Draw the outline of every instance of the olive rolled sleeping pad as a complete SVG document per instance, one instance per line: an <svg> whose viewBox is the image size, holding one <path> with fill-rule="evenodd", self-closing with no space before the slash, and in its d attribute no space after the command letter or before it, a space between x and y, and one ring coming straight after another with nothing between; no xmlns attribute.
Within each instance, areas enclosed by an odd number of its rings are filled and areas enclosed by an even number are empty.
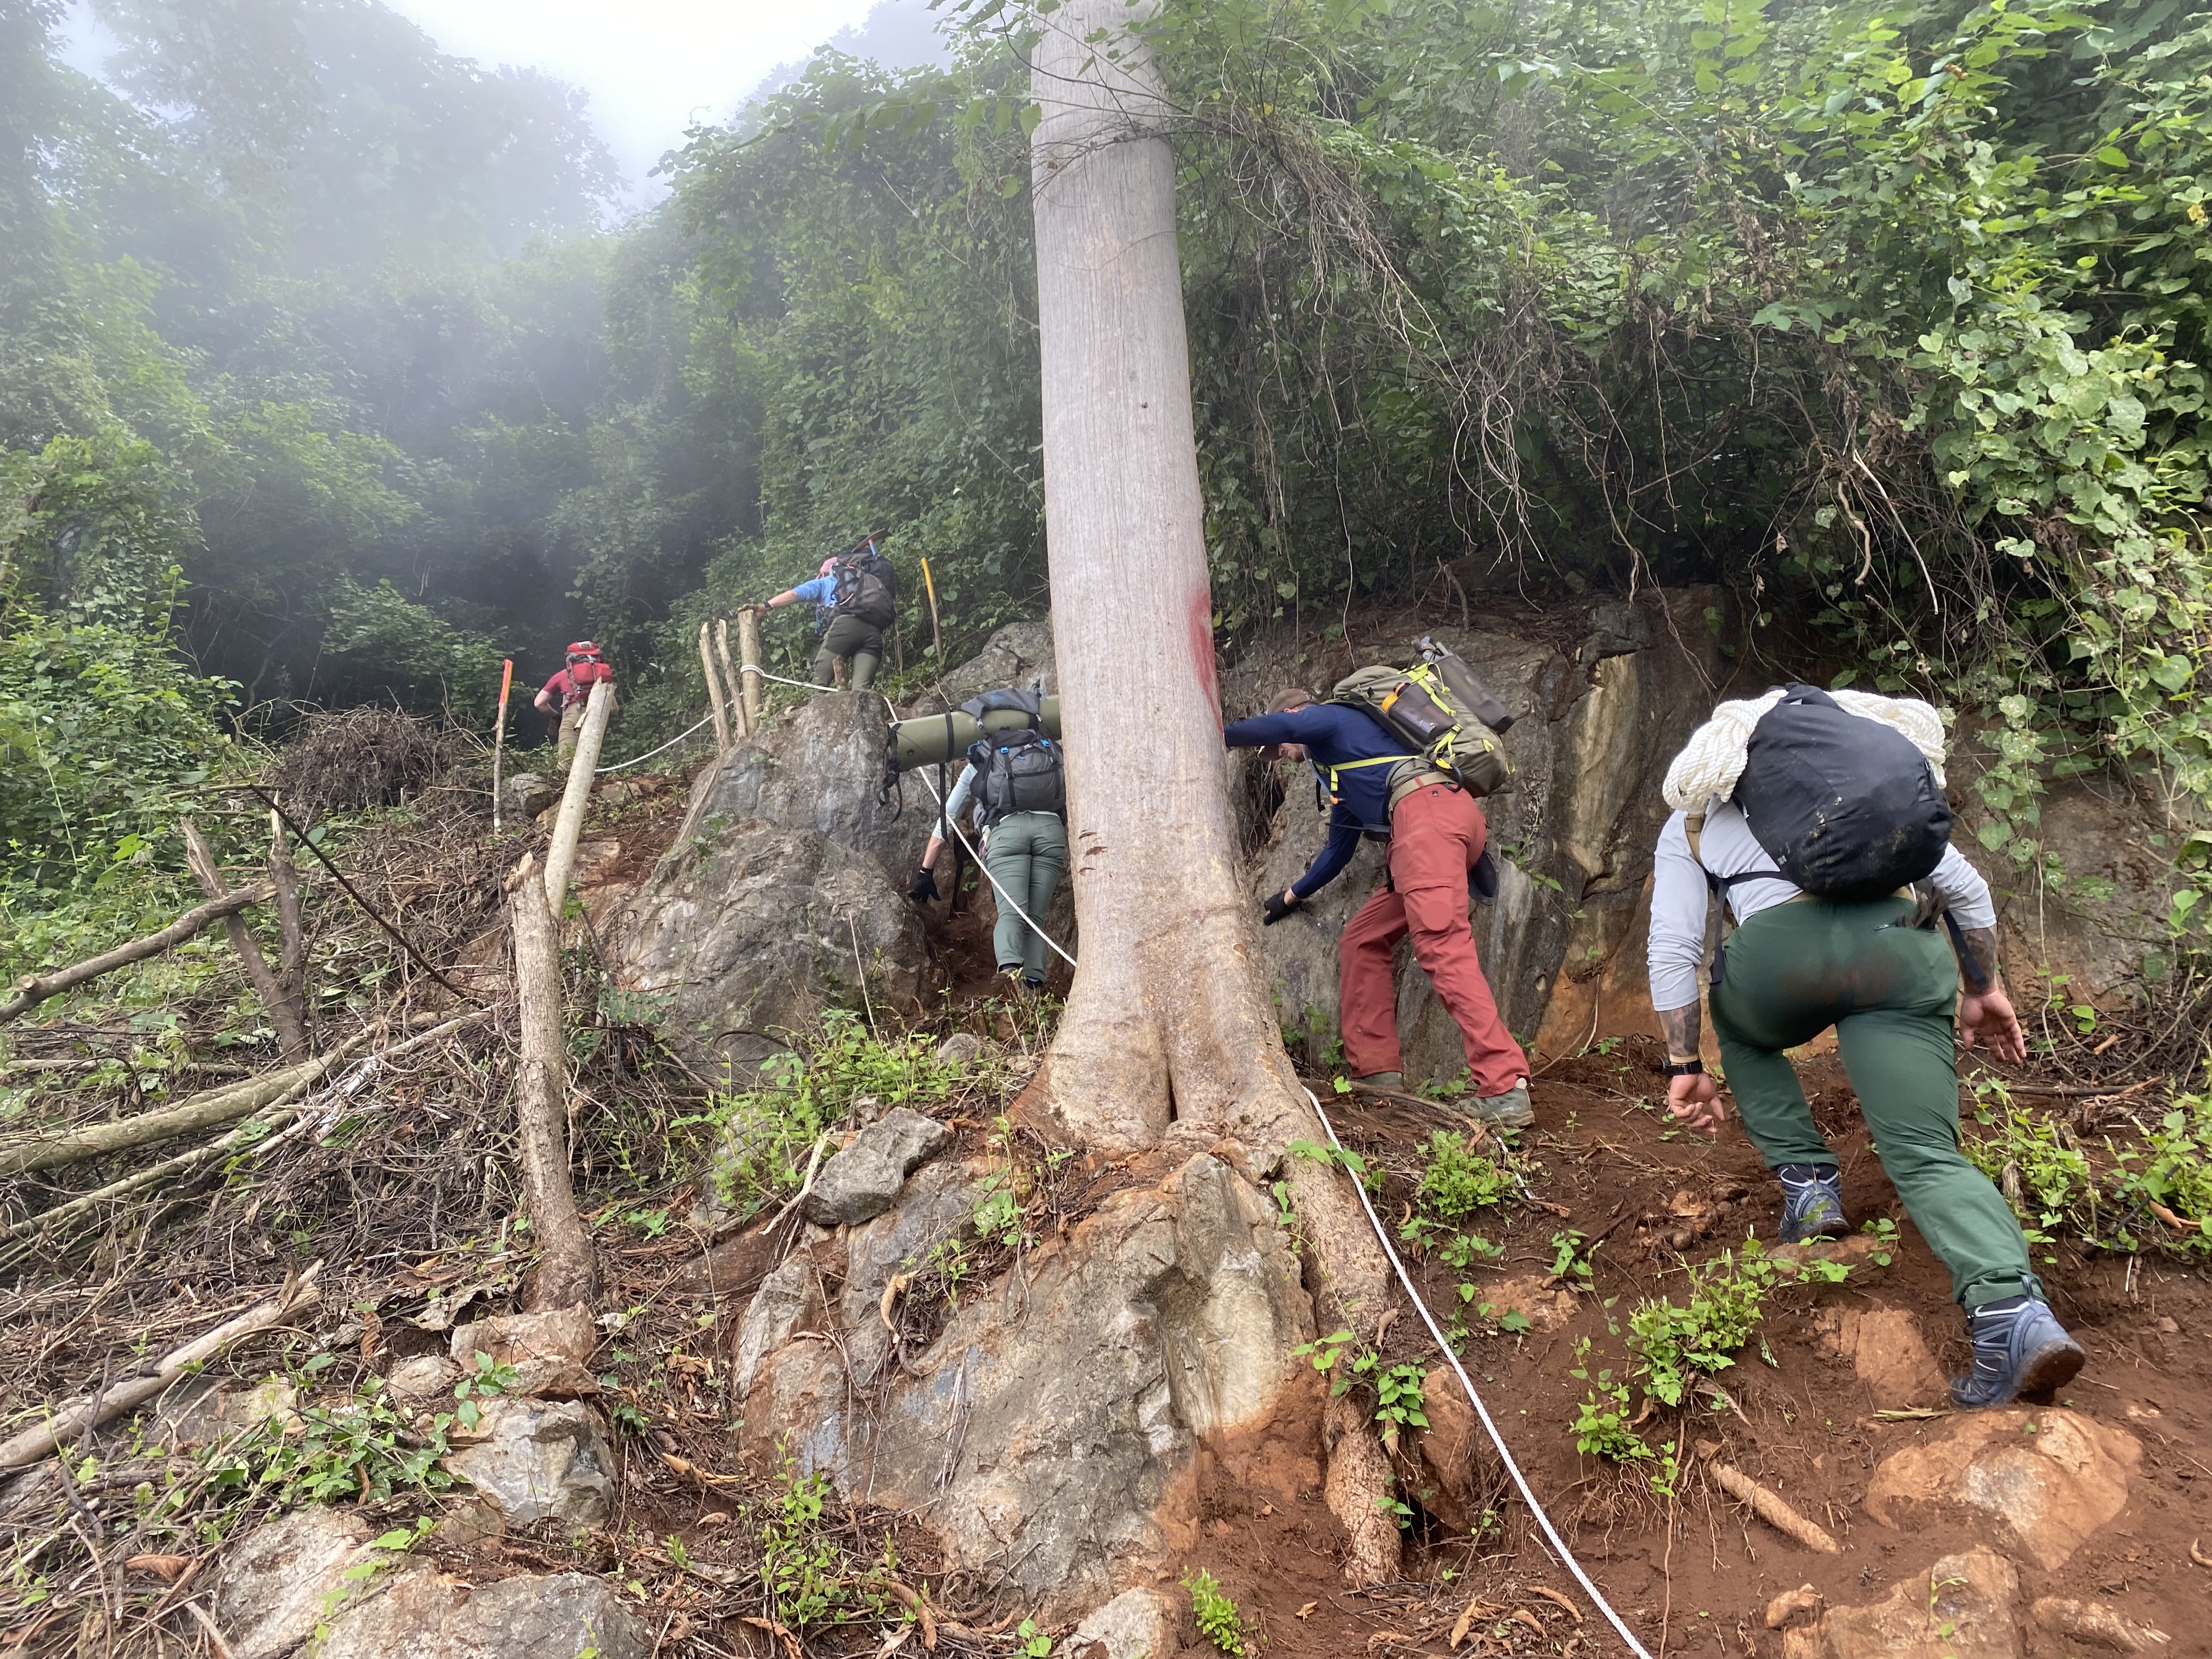
<svg viewBox="0 0 2212 1659"><path fill-rule="evenodd" d="M981 720L957 708L948 714L921 716L896 722L891 729L896 769L901 772L918 768L963 762L967 749L988 732L1030 726L1029 716L1013 708L987 711ZM1042 698L1038 725L1046 737L1057 740L1060 738L1059 699L1055 696Z"/></svg>

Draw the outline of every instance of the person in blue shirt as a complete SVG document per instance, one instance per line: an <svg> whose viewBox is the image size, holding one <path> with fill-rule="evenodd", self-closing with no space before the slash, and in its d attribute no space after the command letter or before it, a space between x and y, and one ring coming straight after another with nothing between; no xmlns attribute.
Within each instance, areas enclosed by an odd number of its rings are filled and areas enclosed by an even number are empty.
<svg viewBox="0 0 2212 1659"><path fill-rule="evenodd" d="M806 602L817 605L817 626L823 637L810 673L813 683L825 687L834 684L835 662L842 658L850 663L852 689L860 691L870 689L884 653L882 629L856 615L832 611L838 585L836 557L824 560L818 576L770 598L766 605L772 610Z"/></svg>
<svg viewBox="0 0 2212 1659"><path fill-rule="evenodd" d="M1228 746L1269 749L1285 759L1310 761L1331 799L1327 842L1309 868L1284 891L1264 900L1267 926L1279 921L1341 872L1364 836L1389 841L1389 881L1349 921L1340 939L1340 1023L1345 1054L1357 1091L1389 1095L1404 1090L1392 965L1396 944L1410 935L1415 956L1462 1033L1473 1086L1472 1115L1486 1122L1521 1127L1533 1122L1526 1055L1504 1024L1474 949L1469 918L1470 878L1485 851L1487 825L1479 803L1451 778L1425 765L1376 718L1360 708L1317 700L1295 689L1278 696L1269 714L1232 723L1224 730Z"/></svg>

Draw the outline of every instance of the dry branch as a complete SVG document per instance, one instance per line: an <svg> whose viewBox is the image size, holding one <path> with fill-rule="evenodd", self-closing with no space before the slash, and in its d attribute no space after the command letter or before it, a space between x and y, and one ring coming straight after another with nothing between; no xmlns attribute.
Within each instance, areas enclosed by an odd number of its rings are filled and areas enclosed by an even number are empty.
<svg viewBox="0 0 2212 1659"><path fill-rule="evenodd" d="M124 1379L92 1395L64 1406L41 1422L0 1444L0 1472L22 1468L51 1455L59 1444L161 1393L190 1368L213 1358L237 1340L278 1324L301 1306L319 1298L314 1284L323 1265L319 1261L290 1279L280 1292L166 1355L148 1372Z"/></svg>
<svg viewBox="0 0 2212 1659"><path fill-rule="evenodd" d="M232 915L247 905L269 900L274 890L264 884L219 896L186 913L162 930L47 975L26 975L17 981L15 994L0 1006L0 1024L15 1018L37 1004L112 970L159 955L188 939L215 921Z"/></svg>
<svg viewBox="0 0 2212 1659"><path fill-rule="evenodd" d="M0 1176L18 1175L70 1165L111 1152L127 1150L234 1121L260 1109L295 1089L312 1083L332 1065L368 1039L366 1031L330 1054L251 1080L197 1095L173 1107L102 1123L55 1137L18 1142L0 1152Z"/></svg>
<svg viewBox="0 0 2212 1659"><path fill-rule="evenodd" d="M310 965L301 902L301 884L298 869L291 857L282 818L273 810L269 813L271 843L269 866L274 889L280 931L279 990L295 1011L311 1046L313 1034L313 1003L310 986Z"/></svg>
<svg viewBox="0 0 2212 1659"><path fill-rule="evenodd" d="M1833 1537L1818 1524L1807 1518L1774 1492L1727 1464L1713 1463L1708 1467L1712 1477L1728 1493L1749 1505L1764 1521L1810 1549L1826 1554L1838 1554L1841 1549Z"/></svg>
<svg viewBox="0 0 2212 1659"><path fill-rule="evenodd" d="M543 1311L596 1303L596 1267L591 1242L575 1205L566 1140L567 1071L562 982L555 920L532 860L526 857L518 869L510 902L520 1037L514 1090L520 1176L528 1216L540 1246L541 1258L530 1302L531 1311Z"/></svg>
<svg viewBox="0 0 2212 1659"><path fill-rule="evenodd" d="M308 1044L299 1010L291 1004L243 918L234 912L222 918L228 940L277 1031L284 1057L295 1060L307 1054ZM212 900L222 893L220 872L212 851L196 823L187 817L179 821L186 845L188 866L206 896Z"/></svg>

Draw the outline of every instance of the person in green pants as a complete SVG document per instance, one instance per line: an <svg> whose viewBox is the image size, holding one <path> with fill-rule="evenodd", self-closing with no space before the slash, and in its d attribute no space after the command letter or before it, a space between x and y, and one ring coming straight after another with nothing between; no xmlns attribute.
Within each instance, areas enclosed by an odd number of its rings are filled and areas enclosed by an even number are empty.
<svg viewBox="0 0 2212 1659"><path fill-rule="evenodd" d="M1985 990L1960 992L1959 960L1942 933L1913 926L1917 903L1909 892L1855 904L1804 895L1778 872L1736 805L1711 808L1693 844L1684 811L1673 813L1656 849L1649 964L1653 1002L1668 1042L1672 1114L1698 1131L1717 1134L1728 1112L1699 1060L1700 1017L1697 978L1706 930L1710 876L1728 880L1725 899L1739 924L1713 967L1711 1008L1729 1086L1746 1131L1783 1186L1782 1239L1790 1243L1845 1230L1838 1170L1786 1053L1832 1026L1878 1156L1917 1231L1951 1272L1954 1295L1966 1314L1975 1370L1951 1385L1959 1406L1994 1406L2070 1381L2087 1357L2047 1308L2021 1227L2000 1193L1960 1152L1954 1027L2002 1061L2026 1058L2021 1026L1996 974L1995 913L1986 883L1954 846L1924 884L1947 903Z"/></svg>
<svg viewBox="0 0 2212 1659"><path fill-rule="evenodd" d="M939 896L933 869L953 823L972 809L984 825L983 863L999 894L994 941L999 973L1035 992L1044 987L1048 945L1030 918L1041 924L1067 867L1063 774L1058 746L1035 732L999 734L971 750L971 757L946 799L908 894L917 903ZM1017 774L992 744L1012 741L1031 763Z"/></svg>

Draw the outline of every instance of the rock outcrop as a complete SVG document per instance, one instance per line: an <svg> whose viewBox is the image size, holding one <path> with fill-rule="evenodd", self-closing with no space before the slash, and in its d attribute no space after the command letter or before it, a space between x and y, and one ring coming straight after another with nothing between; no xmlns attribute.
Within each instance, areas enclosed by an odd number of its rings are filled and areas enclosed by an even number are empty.
<svg viewBox="0 0 2212 1659"><path fill-rule="evenodd" d="M962 1301L927 1351L890 1366L878 1310L890 1273L920 1261L969 1216L987 1171L953 1162L930 1164L908 1182L896 1208L813 1247L842 1261L845 1291L836 1309L822 1305L800 1255L762 1289L770 1310L743 1328L739 1371L748 1443L756 1456L788 1455L877 1504L926 1511L954 1562L1006 1571L1022 1593L1060 1617L1081 1614L1165 1565L1196 1525L1193 1498L1201 1454L1218 1477L1285 1501L1321 1484L1320 1388L1291 1350L1314 1335L1313 1307L1272 1206L1226 1163L1201 1152L1162 1178L1125 1188L981 1294ZM855 1416L855 1382L881 1402ZM824 1322L835 1341L808 1340L807 1321Z"/></svg>
<svg viewBox="0 0 2212 1659"><path fill-rule="evenodd" d="M909 1004L927 982L929 953L921 921L902 890L929 830L929 814L879 802L887 717L882 699L860 692L818 695L699 774L682 827L650 878L615 922L619 981L628 990L667 998L670 1031L713 1073L729 1065L744 1077L781 1046L781 1034L801 1027L826 1005Z"/></svg>
<svg viewBox="0 0 2212 1659"><path fill-rule="evenodd" d="M1869 1606L1832 1608L1810 1627L1789 1630L1784 1637L1784 1659L2018 1659L2021 1640L2013 1607L2019 1589L2018 1576L2011 1563L1993 1551L1978 1547L1935 1562L1929 1572L1898 1583L1885 1600Z"/></svg>
<svg viewBox="0 0 2212 1659"><path fill-rule="evenodd" d="M2140 1443L2125 1431L2065 1409L2013 1407L1962 1415L1936 1437L1888 1455L1875 1470L1863 1503L1875 1522L1894 1528L1948 1504L1978 1512L2011 1536L2027 1558L2048 1572L2062 1568L2079 1546L2118 1516L2126 1505L2130 1479L2142 1456Z"/></svg>

